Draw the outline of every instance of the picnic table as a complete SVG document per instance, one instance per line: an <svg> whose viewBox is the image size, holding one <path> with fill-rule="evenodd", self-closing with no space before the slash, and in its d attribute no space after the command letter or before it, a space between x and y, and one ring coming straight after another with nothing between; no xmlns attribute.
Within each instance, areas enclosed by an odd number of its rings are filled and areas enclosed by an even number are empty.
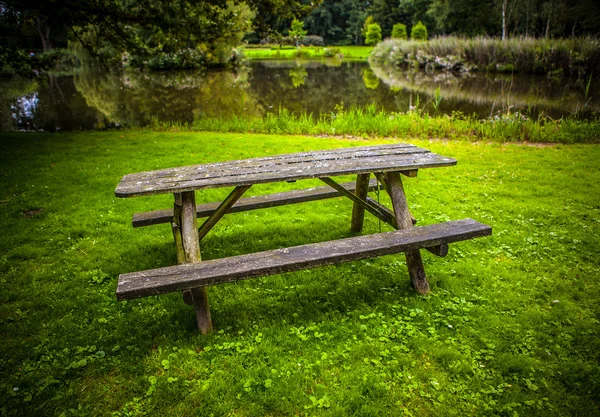
<svg viewBox="0 0 600 417"><path fill-rule="evenodd" d="M116 293L119 300L123 300L177 291L181 291L185 302L194 306L198 328L205 334L213 331L206 286L397 253L404 251L412 284L418 293L424 294L430 291L419 249L425 249L438 256L446 256L449 243L492 234L490 226L468 219L417 227L408 206L401 176L415 177L419 169L452 166L457 161L409 144L392 144L316 151L172 168L125 175L115 190L116 197L135 197L167 193L174 195L173 209L133 214L133 227L170 223L177 251L178 265L120 275ZM338 197L347 197L353 202L351 230L362 231L365 210L397 230L286 248L202 261L199 243L225 214ZM294 181L319 178L326 186L244 198L243 194L252 186L258 184ZM195 192L219 187L234 187L222 202L196 205ZM380 187L390 194L392 209L368 196L368 192ZM356 181L340 184L331 177L356 174ZM207 219L198 227L198 217Z"/></svg>

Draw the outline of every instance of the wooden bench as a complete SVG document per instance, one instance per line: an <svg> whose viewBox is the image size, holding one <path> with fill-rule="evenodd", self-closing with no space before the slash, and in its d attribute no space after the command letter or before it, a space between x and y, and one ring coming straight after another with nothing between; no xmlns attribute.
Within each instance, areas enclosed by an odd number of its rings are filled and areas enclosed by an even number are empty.
<svg viewBox="0 0 600 417"><path fill-rule="evenodd" d="M198 327L204 334L213 331L206 286L390 254L404 252L412 284L418 293L424 294L430 291L420 252L423 248L439 256L446 256L449 243L491 234L491 227L469 219L413 228L416 221L408 208L401 176L415 177L420 169L455 165L457 161L409 144L393 144L318 151L166 169L125 175L115 190L116 197L133 197L165 193L174 194L174 209L134 214L133 227L170 223L177 251L178 266L121 274L116 297L121 300L183 290L185 302L194 305ZM396 231L311 244L207 261L201 259L200 242L225 214L330 198L344 195L353 202L351 229L357 232L362 231L364 215L367 211L393 227ZM319 178L326 186L262 196L241 198L251 185ZM232 186L234 190L220 203L196 205L195 192L205 189ZM378 184L390 195L392 210L367 195L369 191L378 188ZM339 184L331 177L356 174L356 183ZM198 228L198 217L208 217Z"/></svg>
<svg viewBox="0 0 600 417"><path fill-rule="evenodd" d="M259 209L269 208L287 205L333 198L343 196L339 191L329 186L316 187L271 194L248 197L239 199L228 211L228 213L236 213ZM158 224L169 223L173 220L173 209L159 210L150 212L136 213L133 216L132 223L133 227L140 227ZM219 202L197 205L196 210L196 214L198 218L210 217L216 211L220 204ZM349 192L354 193L357 185L353 182L339 184ZM372 179L369 183L369 191L373 191L377 189L378 185L376 179Z"/></svg>
<svg viewBox="0 0 600 417"><path fill-rule="evenodd" d="M471 219L466 219L431 225L317 243L205 261L193 264L185 264L120 275L116 293L119 300L124 300L185 290L253 278L295 271L426 248L439 248L454 242L491 235L491 227ZM441 254L445 255L448 250L442 250Z"/></svg>

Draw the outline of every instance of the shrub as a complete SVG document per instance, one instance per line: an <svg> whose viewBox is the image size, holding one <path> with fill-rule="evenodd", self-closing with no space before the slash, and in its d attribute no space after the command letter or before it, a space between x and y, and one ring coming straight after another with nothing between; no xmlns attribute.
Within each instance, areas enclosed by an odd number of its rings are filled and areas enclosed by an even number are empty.
<svg viewBox="0 0 600 417"><path fill-rule="evenodd" d="M396 23L398 24L394 24L391 35L392 38L406 40L407 38L407 30L406 25L401 23Z"/></svg>
<svg viewBox="0 0 600 417"><path fill-rule="evenodd" d="M324 40L321 36L309 35L303 38L300 43L305 46L324 46Z"/></svg>
<svg viewBox="0 0 600 417"><path fill-rule="evenodd" d="M333 48L326 48L323 54L323 56L329 58L341 55L341 49L336 47L331 47Z"/></svg>
<svg viewBox="0 0 600 417"><path fill-rule="evenodd" d="M365 38L365 43L368 45L373 45L373 46L380 42L382 39L381 28L379 24L375 23L368 26Z"/></svg>
<svg viewBox="0 0 600 417"><path fill-rule="evenodd" d="M426 26L420 21L417 24L412 27L411 34L411 38L414 40L419 40L426 41L428 38L428 34Z"/></svg>

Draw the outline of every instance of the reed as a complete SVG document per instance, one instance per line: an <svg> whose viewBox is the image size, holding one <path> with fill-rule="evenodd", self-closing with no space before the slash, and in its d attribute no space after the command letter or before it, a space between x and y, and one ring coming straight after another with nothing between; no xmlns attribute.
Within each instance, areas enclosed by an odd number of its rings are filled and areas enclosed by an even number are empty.
<svg viewBox="0 0 600 417"><path fill-rule="evenodd" d="M508 72L531 73L584 77L600 75L600 40L595 38L547 39L525 38L513 38L503 41L499 39L481 37L471 38L447 37L439 37L426 42L410 41L394 39L387 40L377 45L371 54L370 61L382 65L407 67L412 66L427 68L458 70L474 70L494 72Z"/></svg>
<svg viewBox="0 0 600 417"><path fill-rule="evenodd" d="M238 116L219 118L204 117L196 119L191 125L156 121L150 128L156 131L202 131L304 135L388 137L417 138L438 138L477 141L507 142L558 143L600 143L600 119L579 120L574 118L553 119L549 117L529 118L519 113L506 112L486 119L479 119L456 112L451 115L428 115L418 104L405 113L387 112L377 109L374 104L363 108L354 107L349 109L339 106L333 111L315 116L307 113L295 114L280 108L277 113L269 113L261 118L246 118Z"/></svg>

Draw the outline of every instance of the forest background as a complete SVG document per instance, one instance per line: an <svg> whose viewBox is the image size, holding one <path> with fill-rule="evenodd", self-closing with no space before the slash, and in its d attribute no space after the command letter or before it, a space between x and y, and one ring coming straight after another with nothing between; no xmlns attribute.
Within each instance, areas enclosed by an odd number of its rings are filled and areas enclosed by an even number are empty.
<svg viewBox="0 0 600 417"><path fill-rule="evenodd" d="M75 61L84 54L93 56L110 66L189 68L236 63L241 58L239 45L264 42L282 43L288 35L294 18L302 21L307 34L323 38L324 45L360 45L365 43L365 21L380 25L383 38L390 37L394 23L406 24L409 34L415 23L424 22L430 36L457 35L461 36L522 37L552 38L597 35L600 31L600 5L594 0L372 0L249 0L245 2L230 0L185 1L137 0L52 0L40 1L1 0L0 5L0 65L4 74L30 74L38 69L55 65L58 60Z"/></svg>

